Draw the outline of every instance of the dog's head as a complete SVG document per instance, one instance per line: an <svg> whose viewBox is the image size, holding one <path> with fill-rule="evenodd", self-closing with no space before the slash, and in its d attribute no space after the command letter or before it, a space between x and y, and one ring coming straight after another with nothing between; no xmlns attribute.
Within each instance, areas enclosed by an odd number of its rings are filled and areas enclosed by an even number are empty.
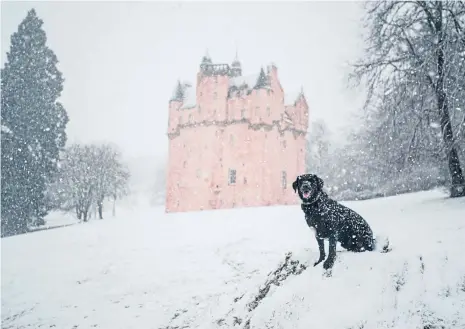
<svg viewBox="0 0 465 329"><path fill-rule="evenodd" d="M306 202L310 202L316 198L323 189L324 183L322 179L316 175L312 174L306 174L302 175L298 175L292 186L295 192L298 193L302 201Z"/></svg>

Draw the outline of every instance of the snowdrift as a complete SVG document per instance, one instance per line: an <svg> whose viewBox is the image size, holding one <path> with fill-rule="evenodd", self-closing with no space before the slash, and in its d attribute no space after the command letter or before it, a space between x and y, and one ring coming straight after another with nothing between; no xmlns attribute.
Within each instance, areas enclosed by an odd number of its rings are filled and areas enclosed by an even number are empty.
<svg viewBox="0 0 465 329"><path fill-rule="evenodd" d="M318 249L312 233L307 227L300 208L295 206L240 209L166 215L162 208L154 208L143 202L125 211L118 208L117 217L62 228L2 239L2 328L43 327L70 328L203 328L333 328L344 329L367 328L465 328L465 263L462 258L465 242L465 199L448 199L439 190L373 200L345 203L367 219L376 233L389 236L392 252L382 254L378 252L354 254L338 248L338 256L330 277L326 276L321 266L313 267L313 263L318 256Z"/></svg>

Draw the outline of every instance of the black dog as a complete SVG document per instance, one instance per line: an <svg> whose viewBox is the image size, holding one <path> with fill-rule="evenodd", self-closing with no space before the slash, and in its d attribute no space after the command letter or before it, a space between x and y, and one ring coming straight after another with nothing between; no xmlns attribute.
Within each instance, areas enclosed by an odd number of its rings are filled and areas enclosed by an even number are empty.
<svg viewBox="0 0 465 329"><path fill-rule="evenodd" d="M328 257L323 264L323 269L329 269L333 266L336 256L336 245L338 241L344 249L354 252L373 251L376 243L371 229L368 223L358 214L352 210L331 199L323 190L324 181L316 175L311 174L299 175L293 185L294 192L298 192L300 198L303 201L301 207L304 213L308 226L315 229L315 234L319 249L319 258L314 267L324 260L326 256L324 246L324 239L329 239L329 252Z"/></svg>

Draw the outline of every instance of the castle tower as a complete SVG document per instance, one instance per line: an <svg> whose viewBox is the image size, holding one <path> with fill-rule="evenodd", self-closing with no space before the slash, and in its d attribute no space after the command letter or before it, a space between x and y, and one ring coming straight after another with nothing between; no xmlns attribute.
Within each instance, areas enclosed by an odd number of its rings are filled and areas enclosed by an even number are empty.
<svg viewBox="0 0 465 329"><path fill-rule="evenodd" d="M240 61L239 61L237 52L236 50L236 55L231 65L231 69L230 74L233 78L234 77L242 76L242 70Z"/></svg>
<svg viewBox="0 0 465 329"><path fill-rule="evenodd" d="M169 100L171 101L175 101L182 102L184 98L184 91L182 86L180 80L178 80L171 99Z"/></svg>
<svg viewBox="0 0 465 329"><path fill-rule="evenodd" d="M209 54L208 49L207 49L205 54L202 58L202 60L200 66L201 72L205 72L208 71L208 70L213 63L212 64L212 60Z"/></svg>

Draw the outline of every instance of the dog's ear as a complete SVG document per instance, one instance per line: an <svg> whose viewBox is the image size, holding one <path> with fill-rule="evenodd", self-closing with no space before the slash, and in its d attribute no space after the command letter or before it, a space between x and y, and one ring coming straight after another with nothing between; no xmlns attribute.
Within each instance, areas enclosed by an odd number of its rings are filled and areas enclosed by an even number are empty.
<svg viewBox="0 0 465 329"><path fill-rule="evenodd" d="M296 180L293 182L292 186L296 194L298 186L300 178L300 176L297 176Z"/></svg>
<svg viewBox="0 0 465 329"><path fill-rule="evenodd" d="M316 175L315 174L314 178L316 181L318 188L321 191L322 190L324 185L324 181L319 177Z"/></svg>

